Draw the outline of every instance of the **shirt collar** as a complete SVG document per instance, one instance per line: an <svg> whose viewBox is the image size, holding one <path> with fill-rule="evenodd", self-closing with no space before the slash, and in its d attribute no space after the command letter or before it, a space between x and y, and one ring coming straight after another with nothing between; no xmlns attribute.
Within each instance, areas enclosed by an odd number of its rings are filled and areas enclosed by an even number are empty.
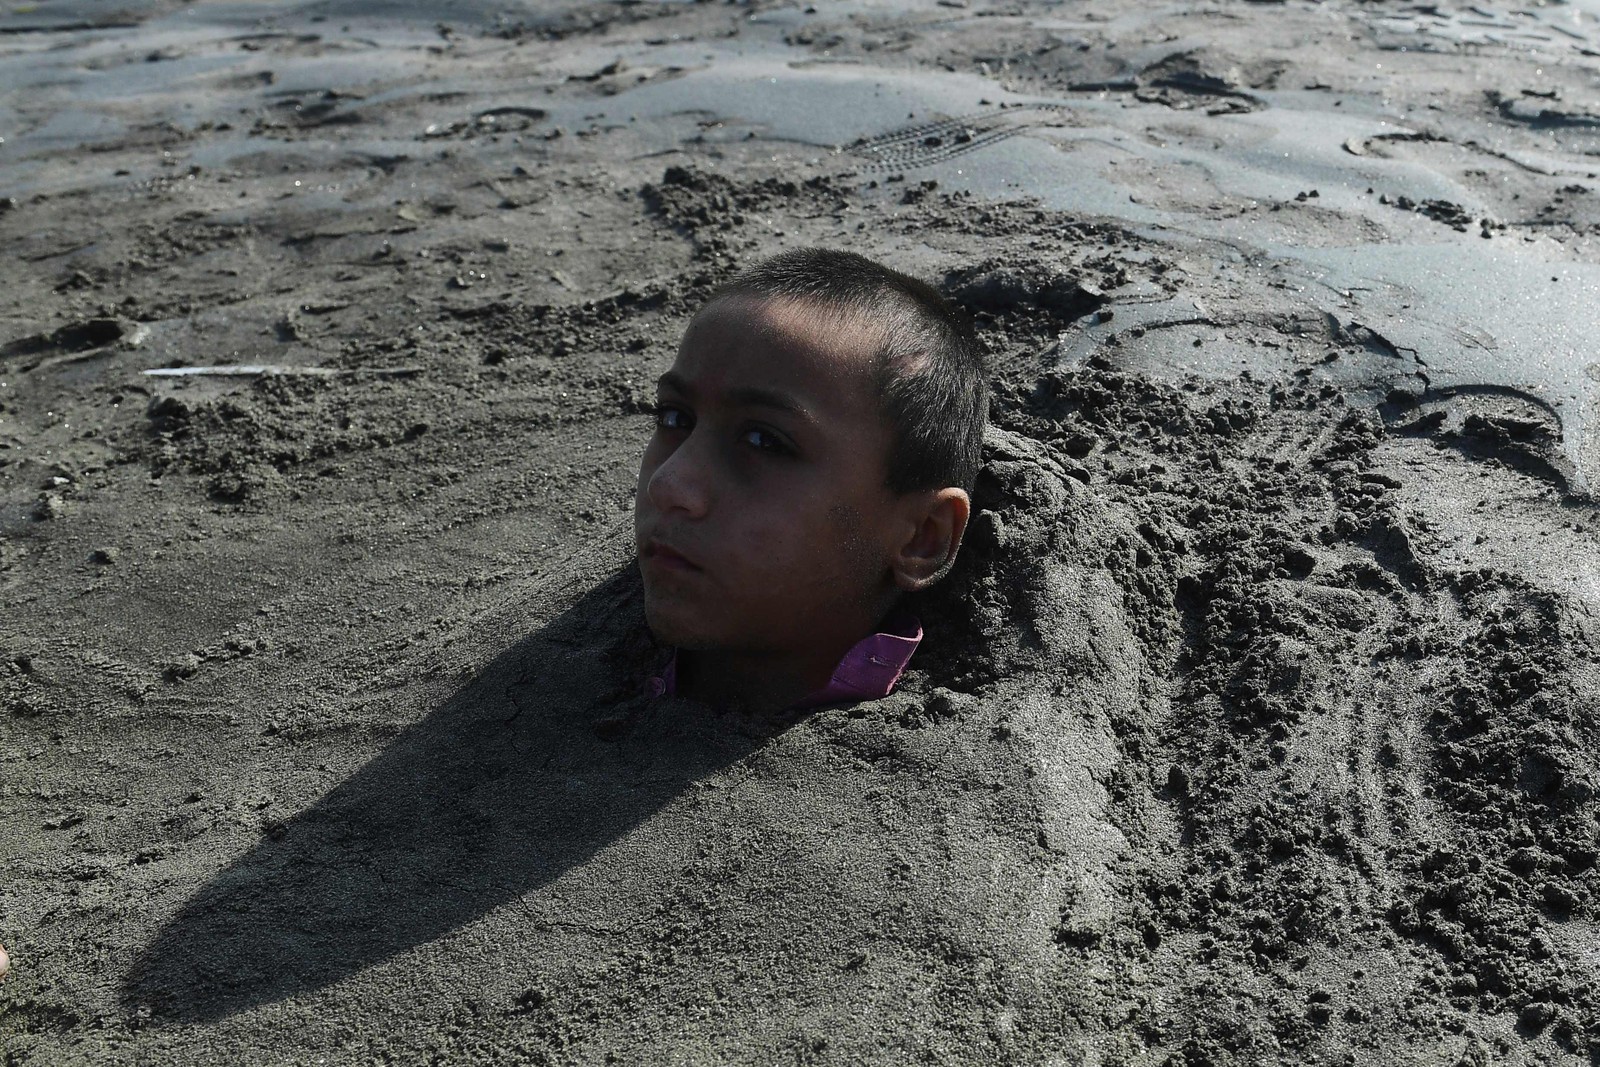
<svg viewBox="0 0 1600 1067"><path fill-rule="evenodd" d="M887 621L884 630L870 635L855 644L842 658L826 686L795 703L794 708L806 708L829 704L880 698L891 693L924 635L920 620L908 613L897 610ZM648 680L646 688L650 696L676 696L677 653L675 649L670 659L660 674Z"/></svg>

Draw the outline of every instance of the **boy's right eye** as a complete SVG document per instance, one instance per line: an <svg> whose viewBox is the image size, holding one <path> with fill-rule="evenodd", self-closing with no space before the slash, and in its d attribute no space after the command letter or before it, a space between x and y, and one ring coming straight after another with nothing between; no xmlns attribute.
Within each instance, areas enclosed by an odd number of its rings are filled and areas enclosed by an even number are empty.
<svg viewBox="0 0 1600 1067"><path fill-rule="evenodd" d="M654 415L657 427L663 430L676 431L686 431L692 428L693 424L692 417L682 409L671 405L662 404L656 407Z"/></svg>

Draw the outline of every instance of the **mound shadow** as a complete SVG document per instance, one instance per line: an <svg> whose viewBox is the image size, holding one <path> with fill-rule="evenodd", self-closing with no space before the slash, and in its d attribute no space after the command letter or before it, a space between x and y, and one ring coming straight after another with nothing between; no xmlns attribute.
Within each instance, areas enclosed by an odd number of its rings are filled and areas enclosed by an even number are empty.
<svg viewBox="0 0 1600 1067"><path fill-rule="evenodd" d="M214 1021L270 1002L319 989L457 929L572 870L672 801L695 781L735 762L761 743L746 721L687 701L646 699L639 694L642 668L638 579L631 568L612 575L548 625L515 641L369 763L310 807L281 824L269 824L262 841L203 886L140 954L121 990L127 1010L174 1022Z"/></svg>

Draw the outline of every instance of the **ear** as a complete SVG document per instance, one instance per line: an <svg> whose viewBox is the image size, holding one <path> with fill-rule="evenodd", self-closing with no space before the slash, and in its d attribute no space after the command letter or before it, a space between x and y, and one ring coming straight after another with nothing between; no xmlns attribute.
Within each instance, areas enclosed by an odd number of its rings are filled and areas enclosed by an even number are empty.
<svg viewBox="0 0 1600 1067"><path fill-rule="evenodd" d="M907 495L904 530L909 531L901 543L895 546L891 558L891 567L896 584L902 591L914 592L926 589L944 577L953 564L970 516L970 498L961 488L950 487Z"/></svg>

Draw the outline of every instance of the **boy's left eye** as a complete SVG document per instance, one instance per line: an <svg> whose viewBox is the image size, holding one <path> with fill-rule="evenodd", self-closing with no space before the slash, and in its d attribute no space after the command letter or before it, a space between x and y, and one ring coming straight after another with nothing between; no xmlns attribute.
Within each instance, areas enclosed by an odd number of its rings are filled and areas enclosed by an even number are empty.
<svg viewBox="0 0 1600 1067"><path fill-rule="evenodd" d="M788 454L790 450L787 444L775 434L759 427L752 427L743 431L741 435L741 441L761 451L776 454Z"/></svg>

